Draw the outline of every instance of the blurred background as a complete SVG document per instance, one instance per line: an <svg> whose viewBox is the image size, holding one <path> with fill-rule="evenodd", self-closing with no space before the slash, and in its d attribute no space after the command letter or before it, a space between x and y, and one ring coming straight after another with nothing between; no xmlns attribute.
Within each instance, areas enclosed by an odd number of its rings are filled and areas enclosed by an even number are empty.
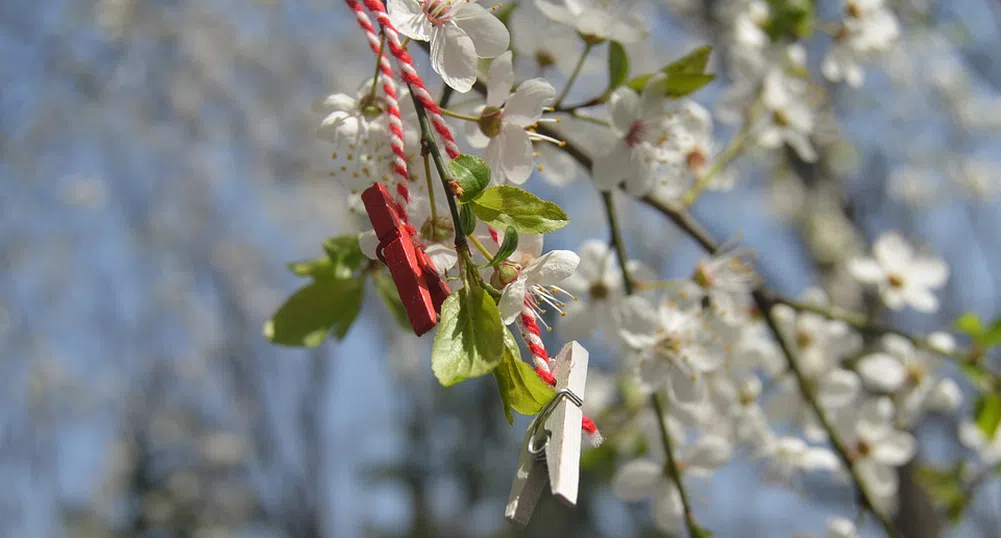
<svg viewBox="0 0 1001 538"><path fill-rule="evenodd" d="M0 537L198 537L508 536L502 515L526 420L506 425L493 381L487 377L444 390L429 372L429 340L401 332L373 292L346 339L306 351L273 346L261 336L261 324L301 282L283 264L319 255L323 239L357 230L357 216L347 213L344 191L316 171L314 102L333 91L352 93L372 73L371 53L343 3L312 0L3 0L0 6ZM822 284L844 305L862 304L838 267L846 254L863 251L877 234L893 228L949 260L952 271L940 316L897 316L890 321L917 330L939 329L967 310L992 319L1001 304L1000 140L1001 116L1001 3L997 0L895 0L905 33L893 52L868 66L865 88L823 87L829 116L817 134L821 163L807 166L791 153L742 157L736 191L705 196L694 212L719 238L738 237L758 251L759 265L772 286L790 295ZM793 488L772 486L747 454L693 489L700 521L720 537L822 535L827 515L855 516L848 486L807 479ZM545 498L527 535L534 536L653 536L648 507L620 502L607 486L617 461L614 447L587 456L581 500L575 512ZM706 42L723 51L728 43L710 0L651 2L652 34L644 48L632 51L634 75L657 67ZM688 276L699 252L643 206L620 199L630 254L670 277ZM553 235L547 247L575 249L587 237L606 237L598 197L585 179L559 190L535 178L528 188L564 206L575 224ZM989 478L951 535L934 522L907 536L1001 537L1001 481ZM937 417L918 427L925 461L948 463L964 454L955 440L956 417ZM589 341L594 368L613 374L621 367L613 346ZM585 98L604 88L604 49L597 49L598 65L570 95ZM710 108L727 84L725 55L716 54L717 81L695 98ZM813 69L831 40L820 34L808 47ZM817 17L837 21L840 2L820 1ZM721 148L734 130L718 127ZM562 343L558 329L547 340L554 350ZM430 75L426 59L418 52L418 67Z"/></svg>

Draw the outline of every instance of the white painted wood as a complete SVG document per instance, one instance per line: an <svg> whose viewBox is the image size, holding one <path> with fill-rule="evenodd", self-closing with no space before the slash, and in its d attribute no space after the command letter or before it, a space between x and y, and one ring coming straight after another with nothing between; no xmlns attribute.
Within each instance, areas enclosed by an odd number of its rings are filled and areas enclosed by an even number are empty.
<svg viewBox="0 0 1001 538"><path fill-rule="evenodd" d="M545 429L552 433L546 448L546 462L552 493L555 497L568 506L575 506L578 494L579 484L581 445L581 423L583 415L581 409L567 398L560 398L545 424ZM556 379L556 391L567 388L580 398L584 397L589 354L586 349L574 340L565 345L555 359L553 366L553 374Z"/></svg>
<svg viewBox="0 0 1001 538"><path fill-rule="evenodd" d="M519 529L524 529L527 525L546 485L549 481L546 463L534 459L527 451L527 442L522 448L518 468L505 510L505 517L507 521Z"/></svg>

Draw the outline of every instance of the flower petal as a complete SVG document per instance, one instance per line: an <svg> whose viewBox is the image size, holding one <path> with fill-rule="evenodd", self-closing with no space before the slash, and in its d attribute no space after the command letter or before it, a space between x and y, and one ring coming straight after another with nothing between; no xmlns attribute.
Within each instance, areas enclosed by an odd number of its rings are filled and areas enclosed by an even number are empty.
<svg viewBox="0 0 1001 538"><path fill-rule="evenodd" d="M560 5L544 0L535 0L536 7L547 17L556 22L573 26L575 23L575 15L560 3Z"/></svg>
<svg viewBox="0 0 1001 538"><path fill-rule="evenodd" d="M620 335L629 347L640 349L652 344L656 333L660 326L659 313L647 299L637 296L630 296L621 303L616 313Z"/></svg>
<svg viewBox="0 0 1001 538"><path fill-rule="evenodd" d="M886 280L886 274L881 265L874 258L854 258L848 261L847 268L851 275L857 280L862 283L875 284Z"/></svg>
<svg viewBox="0 0 1001 538"><path fill-rule="evenodd" d="M598 189L605 192L613 190L621 183L626 171L630 165L632 150L621 139L613 147L610 152L602 156L595 158L592 177Z"/></svg>
<svg viewBox="0 0 1001 538"><path fill-rule="evenodd" d="M703 379L693 372L684 371L678 364L671 362L672 367L669 378L669 386L672 393L678 402L689 403L700 402L704 400L707 392Z"/></svg>
<svg viewBox="0 0 1001 538"><path fill-rule="evenodd" d="M487 106L500 107L510 95L514 80L513 66L512 63L513 55L511 51L506 51L491 62L487 76L487 95L486 102Z"/></svg>
<svg viewBox="0 0 1001 538"><path fill-rule="evenodd" d="M500 164L503 175L507 181L516 184L523 184L531 176L533 169L534 152L528 135L523 128L513 124L505 123L501 134L495 137L500 144Z"/></svg>
<svg viewBox="0 0 1001 538"><path fill-rule="evenodd" d="M726 438L716 435L705 435L698 440L695 444L690 446L686 452L690 454L686 459L686 463L689 468L700 468L707 471L710 471L727 463L732 453L732 445Z"/></svg>
<svg viewBox="0 0 1001 538"><path fill-rule="evenodd" d="M802 456L801 465L804 470L809 471L825 471L832 472L836 471L840 468L841 463L837 456L829 449L815 447L811 447L806 449Z"/></svg>
<svg viewBox="0 0 1001 538"><path fill-rule="evenodd" d="M431 39L433 26L417 0L390 0L387 7L389 17L397 31L407 37L420 41L427 41Z"/></svg>
<svg viewBox="0 0 1001 538"><path fill-rule="evenodd" d="M452 20L473 40L476 55L482 58L493 58L499 56L508 49L510 42L510 35L506 26L488 10L475 2L459 5L452 13Z"/></svg>
<svg viewBox="0 0 1001 538"><path fill-rule="evenodd" d="M902 386L907 376L906 370L901 362L889 354L879 352L863 357L858 364L858 372L867 385L885 392L894 392Z"/></svg>
<svg viewBox="0 0 1001 538"><path fill-rule="evenodd" d="M916 454L916 442L913 436L908 433L901 431L896 431L882 439L873 448L872 457L877 461L884 464L892 466L900 466L908 462Z"/></svg>
<svg viewBox="0 0 1001 538"><path fill-rule="evenodd" d="M860 386L859 378L855 373L842 369L834 369L826 374L820 381L817 393L817 398L824 406L831 407L840 407L846 405L851 402L858 393Z"/></svg>
<svg viewBox="0 0 1001 538"><path fill-rule="evenodd" d="M648 459L638 459L628 462L617 470L612 480L612 489L618 497L626 501L638 501L643 500L653 495L656 487L662 480L662 465Z"/></svg>
<svg viewBox="0 0 1001 538"><path fill-rule="evenodd" d="M623 137L628 133L634 121L638 119L637 115L639 111L639 96L632 90L627 87L623 87L616 90L610 98L609 103L612 126L618 136Z"/></svg>
<svg viewBox="0 0 1001 538"><path fill-rule="evenodd" d="M523 275L507 285L503 290L498 304L498 308L502 320L505 325L513 323L518 317L522 310L525 298L526 288L526 280Z"/></svg>
<svg viewBox="0 0 1001 538"><path fill-rule="evenodd" d="M877 261L885 268L906 268L913 257L913 250L900 234L891 231L883 234L878 238L873 247L873 253Z"/></svg>
<svg viewBox="0 0 1001 538"><path fill-rule="evenodd" d="M442 78L446 84L461 93L469 92L476 78L477 57L473 41L466 32L454 24L445 24L435 28L431 40L431 59L432 67Z"/></svg>
<svg viewBox="0 0 1001 538"><path fill-rule="evenodd" d="M579 264L581 258L575 253L568 250L553 250L543 255L523 270L529 284L537 284L548 286L560 283L572 274Z"/></svg>
<svg viewBox="0 0 1001 538"><path fill-rule="evenodd" d="M935 313L939 308L939 299L929 290L922 287L911 287L905 291L905 302L917 311L925 313Z"/></svg>
<svg viewBox="0 0 1001 538"><path fill-rule="evenodd" d="M377 252L377 248L380 241L379 240L374 230L370 230L360 234L359 239L359 246L362 253L371 260L378 260Z"/></svg>
<svg viewBox="0 0 1001 538"><path fill-rule="evenodd" d="M454 249L445 245L438 243L429 245L425 251L439 273L442 273L447 270L452 268L457 263L458 255Z"/></svg>
<svg viewBox="0 0 1001 538"><path fill-rule="evenodd" d="M678 489L674 484L663 480L659 485L655 494L651 508L653 512L653 517L655 525L659 530L665 533L674 534L678 531L682 524L684 511L683 506Z"/></svg>
<svg viewBox="0 0 1001 538"><path fill-rule="evenodd" d="M513 95L508 100L504 108L504 120L521 127L526 127L536 122L542 115L543 107L555 97L555 90L551 84L542 78L533 78L521 83Z"/></svg>
<svg viewBox="0 0 1001 538"><path fill-rule="evenodd" d="M893 468L875 461L871 458L862 458L855 463L856 469L863 481L871 490L876 496L889 496L896 493L899 484L896 472Z"/></svg>
<svg viewBox="0 0 1001 538"><path fill-rule="evenodd" d="M486 148L489 144L491 140L480 128L478 122L466 121L463 128L468 141L473 148L480 149ZM474 111L475 116L479 116L485 106L478 106Z"/></svg>

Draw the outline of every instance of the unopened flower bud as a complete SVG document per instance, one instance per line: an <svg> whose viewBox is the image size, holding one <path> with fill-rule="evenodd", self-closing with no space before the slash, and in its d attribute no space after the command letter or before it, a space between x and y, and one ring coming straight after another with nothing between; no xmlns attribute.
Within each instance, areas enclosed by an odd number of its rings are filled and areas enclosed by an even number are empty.
<svg viewBox="0 0 1001 538"><path fill-rule="evenodd" d="M454 236L454 227L449 217L439 215L437 219L433 219L429 218L421 227L420 232L422 238L430 242L442 242Z"/></svg>
<svg viewBox="0 0 1001 538"><path fill-rule="evenodd" d="M496 268L490 280L491 285L498 289L502 289L508 284L516 280L521 271L521 265L505 263Z"/></svg>

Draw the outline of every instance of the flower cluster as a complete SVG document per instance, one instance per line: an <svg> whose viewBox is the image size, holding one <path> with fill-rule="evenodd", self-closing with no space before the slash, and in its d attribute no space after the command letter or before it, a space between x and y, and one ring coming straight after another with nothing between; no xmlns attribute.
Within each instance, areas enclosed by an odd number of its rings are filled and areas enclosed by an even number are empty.
<svg viewBox="0 0 1001 538"><path fill-rule="evenodd" d="M963 355L953 337L941 331L920 337L894 328L884 319L903 309L930 315L940 310L939 292L949 279L949 266L928 249L914 249L899 232L887 231L876 239L868 256L834 186L806 187L794 175L830 165L835 127L822 87L812 80L807 42L815 23L828 30L830 41L823 58L813 58L828 81L862 86L862 63L891 53L901 34L897 17L882 0L846 0L839 21L820 25L807 3L748 0L718 3L713 15L725 31L723 52L731 71L713 113L691 96L715 78L707 69L711 51L705 48L631 78L630 66L655 59L644 47L649 33L642 2L534 0L500 15L468 0L390 0L387 17L403 36L427 43L430 65L450 91L472 94L441 114L466 133L464 144L483 155L445 162L432 142L448 125L431 128L417 120L421 108L438 108L400 92L402 131L398 129L374 83L366 82L356 96L328 96L319 133L334 145L334 176L353 192L393 177L396 137L406 140L410 188L401 206L421 249L455 290L463 289L461 308L478 310L448 315L498 342L469 342L463 329L436 336L431 365L444 385L493 371L513 351L504 341L511 326L521 335L540 379L555 383L539 325L566 337L598 342L614 356L623 398L612 397L611 381L589 403L589 413L627 417L608 429L621 465L612 479L614 492L627 501L652 499L654 525L667 534L694 524L685 492L688 483L728 464L735 454L750 454L772 482L793 486L808 472L856 482L864 506L887 525L899 491L898 469L916 457L918 441L913 431L928 413L953 413L963 405L963 393L942 358ZM740 176L728 166L747 149L776 167L783 192L783 214L803 225L805 241L825 279L796 299L771 291L758 271L753 249L715 243L687 210L705 190L732 190ZM662 212L708 252L673 279L663 279L650 265L628 258L615 211L616 192L641 201ZM543 250L544 236L568 222L561 208L522 189L537 174L556 187L564 186L585 170L604 201L611 240L587 239L576 250ZM609 86L591 99L574 99L574 82L589 75L590 52L605 47L609 56ZM989 465L997 465L999 435L965 423L962 438ZM509 402L531 390L499 377L505 408L528 404ZM716 142L714 115L740 129L722 149ZM377 260L379 241L372 230L360 233L359 250ZM855 523L835 517L829 523L829 536L853 536ZM694 16L691 2L669 1L668 7L685 17ZM980 346L988 328L967 331ZM486 319L499 319L500 327L481 327Z"/></svg>

